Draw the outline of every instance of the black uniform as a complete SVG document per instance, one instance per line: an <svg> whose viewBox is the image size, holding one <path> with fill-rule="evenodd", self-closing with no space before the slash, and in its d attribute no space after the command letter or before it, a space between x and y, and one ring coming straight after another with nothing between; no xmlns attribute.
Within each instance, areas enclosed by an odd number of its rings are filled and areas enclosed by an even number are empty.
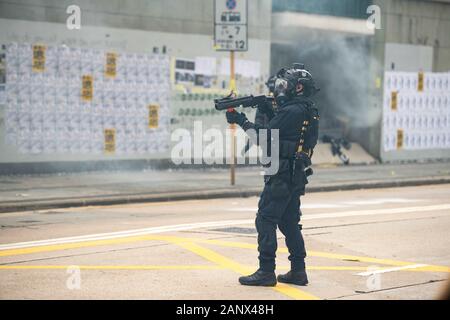
<svg viewBox="0 0 450 320"><path fill-rule="evenodd" d="M279 129L280 149L279 169L277 175L265 177L265 186L260 198L255 224L258 232L258 245L260 270L269 272L273 272L275 268L275 256L277 245L276 231L277 225L286 238L286 242L290 255L291 267L293 271L305 270L305 263L306 251L299 223L301 214L300 207L300 196L305 193L305 186L308 182L304 169L311 165L310 158L318 138L318 112L311 100L301 97L294 97L283 104L272 118L267 126L252 123L248 121L242 125L244 130L253 129L257 131L261 129ZM271 148L270 145L262 147Z"/></svg>

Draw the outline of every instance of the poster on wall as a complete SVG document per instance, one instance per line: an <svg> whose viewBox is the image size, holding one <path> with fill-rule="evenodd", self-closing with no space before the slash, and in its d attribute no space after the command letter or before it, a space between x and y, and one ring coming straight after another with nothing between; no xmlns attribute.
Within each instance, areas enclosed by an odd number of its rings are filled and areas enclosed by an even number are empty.
<svg viewBox="0 0 450 320"><path fill-rule="evenodd" d="M194 84L195 82L195 61L193 60L177 58L175 62L175 83L177 84L181 84L185 83L190 84Z"/></svg>
<svg viewBox="0 0 450 320"><path fill-rule="evenodd" d="M225 58L218 59L214 57L204 56L199 56L194 59L175 58L175 84L187 91L193 87L199 87L204 89L221 90L228 88L228 84L230 73L230 68L229 59ZM256 91L261 93L261 87L267 79L262 79L261 74L261 66L259 61L240 59L236 59L235 64L236 82L239 92L246 94L254 94Z"/></svg>
<svg viewBox="0 0 450 320"><path fill-rule="evenodd" d="M44 45L40 45L36 44L37 45L33 45L32 50L33 54L32 61L32 68L33 72L41 72L45 71L46 57L46 48Z"/></svg>

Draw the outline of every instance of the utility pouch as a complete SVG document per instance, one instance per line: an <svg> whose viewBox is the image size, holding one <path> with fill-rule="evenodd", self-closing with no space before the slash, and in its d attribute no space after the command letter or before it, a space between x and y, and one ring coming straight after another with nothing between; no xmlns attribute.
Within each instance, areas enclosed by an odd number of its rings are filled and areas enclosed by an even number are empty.
<svg viewBox="0 0 450 320"><path fill-rule="evenodd" d="M293 172L293 183L298 186L304 186L309 183L308 182L307 175L306 175L304 163L300 159L296 159L298 160L295 160L295 166Z"/></svg>
<svg viewBox="0 0 450 320"><path fill-rule="evenodd" d="M269 182L271 193L273 198L277 199L289 196L290 192L290 188L291 176L290 172L289 163L287 160L280 160L280 166L277 174L271 176Z"/></svg>
<svg viewBox="0 0 450 320"><path fill-rule="evenodd" d="M270 187L271 194L274 199L280 199L289 196L290 192L290 190L287 182L282 179L282 178L278 176L275 176L271 178L269 183Z"/></svg>

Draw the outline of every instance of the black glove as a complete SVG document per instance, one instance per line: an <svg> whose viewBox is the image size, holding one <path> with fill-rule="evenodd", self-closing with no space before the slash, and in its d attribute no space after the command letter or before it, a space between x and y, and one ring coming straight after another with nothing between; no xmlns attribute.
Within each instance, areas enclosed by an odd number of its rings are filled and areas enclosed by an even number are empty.
<svg viewBox="0 0 450 320"><path fill-rule="evenodd" d="M265 103L257 106L258 107L258 111L264 114L268 117L269 121L275 116L273 107L271 103Z"/></svg>
<svg viewBox="0 0 450 320"><path fill-rule="evenodd" d="M235 123L241 126L247 121L247 118L245 114L234 111L230 112L231 111L227 111L226 114L227 122L231 124Z"/></svg>

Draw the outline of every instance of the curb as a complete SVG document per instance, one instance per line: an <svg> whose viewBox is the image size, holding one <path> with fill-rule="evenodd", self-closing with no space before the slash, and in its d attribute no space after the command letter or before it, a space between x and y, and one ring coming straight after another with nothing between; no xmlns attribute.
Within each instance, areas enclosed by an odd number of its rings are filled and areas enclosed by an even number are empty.
<svg viewBox="0 0 450 320"><path fill-rule="evenodd" d="M162 202L188 200L198 200L257 196L262 192L262 187L245 189L237 188L218 189L213 191L207 190L173 192L154 194L130 194L97 196L78 198L65 198L12 202L6 202L0 203L0 213L53 209L60 208L115 205L136 203L155 202ZM392 181L368 181L341 183L313 186L307 187L307 192L323 192L340 191L364 189L385 188L414 186L443 184L450 183L450 177L439 177L435 178L407 179Z"/></svg>

